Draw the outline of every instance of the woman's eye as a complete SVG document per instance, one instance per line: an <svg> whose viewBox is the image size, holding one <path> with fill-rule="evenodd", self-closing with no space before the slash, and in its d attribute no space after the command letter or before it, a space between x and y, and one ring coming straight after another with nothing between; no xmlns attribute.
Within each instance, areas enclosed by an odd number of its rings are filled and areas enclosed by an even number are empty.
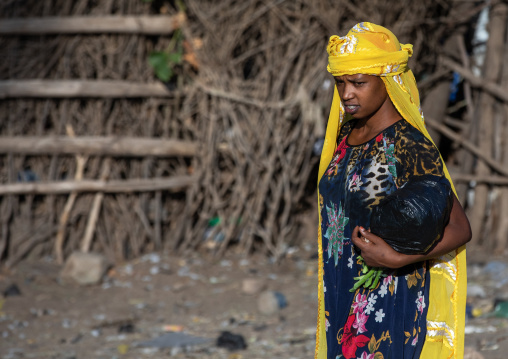
<svg viewBox="0 0 508 359"><path fill-rule="evenodd" d="M360 86L366 83L364 82L354 82L355 86Z"/></svg>

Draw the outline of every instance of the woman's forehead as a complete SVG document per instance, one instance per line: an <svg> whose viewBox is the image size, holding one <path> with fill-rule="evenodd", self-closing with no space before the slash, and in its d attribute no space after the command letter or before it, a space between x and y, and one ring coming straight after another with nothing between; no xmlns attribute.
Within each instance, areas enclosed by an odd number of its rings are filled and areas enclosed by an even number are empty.
<svg viewBox="0 0 508 359"><path fill-rule="evenodd" d="M363 80L368 79L372 77L377 77L373 75L361 74L352 74L354 75L349 75L335 76L333 77L337 80L347 80L351 81L358 80Z"/></svg>

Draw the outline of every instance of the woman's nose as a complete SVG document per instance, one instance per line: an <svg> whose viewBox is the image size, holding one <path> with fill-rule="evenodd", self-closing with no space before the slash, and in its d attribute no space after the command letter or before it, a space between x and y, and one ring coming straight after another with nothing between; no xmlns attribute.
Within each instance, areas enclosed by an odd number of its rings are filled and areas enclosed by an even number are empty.
<svg viewBox="0 0 508 359"><path fill-rule="evenodd" d="M350 85L346 84L344 84L343 88L343 92L341 95L342 99L345 100L351 99L353 96L354 95Z"/></svg>

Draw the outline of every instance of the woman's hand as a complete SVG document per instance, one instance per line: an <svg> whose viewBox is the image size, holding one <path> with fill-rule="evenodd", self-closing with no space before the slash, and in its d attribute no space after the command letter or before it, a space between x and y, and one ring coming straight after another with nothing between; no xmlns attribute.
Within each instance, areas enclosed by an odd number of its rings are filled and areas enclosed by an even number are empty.
<svg viewBox="0 0 508 359"><path fill-rule="evenodd" d="M352 233L352 241L361 251L361 255L364 261L368 266L373 267L399 268L406 264L404 260L405 255L396 251L381 238L371 233L361 226L356 226Z"/></svg>

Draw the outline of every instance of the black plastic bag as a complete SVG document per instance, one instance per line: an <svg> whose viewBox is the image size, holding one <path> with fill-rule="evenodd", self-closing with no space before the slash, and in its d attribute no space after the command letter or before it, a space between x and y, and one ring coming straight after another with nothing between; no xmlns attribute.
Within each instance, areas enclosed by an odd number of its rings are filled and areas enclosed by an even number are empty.
<svg viewBox="0 0 508 359"><path fill-rule="evenodd" d="M239 334L234 334L228 331L223 331L217 340L217 346L225 348L229 350L229 351L242 350L247 348L247 345L243 336Z"/></svg>
<svg viewBox="0 0 508 359"><path fill-rule="evenodd" d="M421 254L426 252L441 236L448 222L453 202L453 194L449 181L444 177L426 175L414 178L403 186L386 197L373 209L370 228L372 232L387 242L392 248L401 253L408 254Z"/></svg>

